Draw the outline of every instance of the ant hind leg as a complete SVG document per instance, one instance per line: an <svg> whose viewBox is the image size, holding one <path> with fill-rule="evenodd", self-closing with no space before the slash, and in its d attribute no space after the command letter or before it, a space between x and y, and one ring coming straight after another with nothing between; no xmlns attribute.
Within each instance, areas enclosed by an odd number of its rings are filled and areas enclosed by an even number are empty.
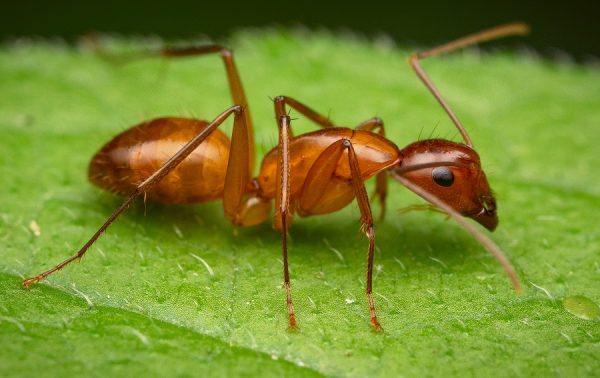
<svg viewBox="0 0 600 378"><path fill-rule="evenodd" d="M90 247L122 213L129 208L133 200L149 191L174 169L190 154L216 129L228 118L233 114L235 115L234 130L240 128L239 125L245 121L243 113L244 109L237 105L229 108L219 115L198 134L185 145L156 171L137 186L136 190L127 198L119 208L112 213L104 223L84 245L76 254L67 259L48 270L34 277L23 280L22 283L24 287L28 287L33 284L41 281L50 275L60 270L70 263L83 257Z"/></svg>

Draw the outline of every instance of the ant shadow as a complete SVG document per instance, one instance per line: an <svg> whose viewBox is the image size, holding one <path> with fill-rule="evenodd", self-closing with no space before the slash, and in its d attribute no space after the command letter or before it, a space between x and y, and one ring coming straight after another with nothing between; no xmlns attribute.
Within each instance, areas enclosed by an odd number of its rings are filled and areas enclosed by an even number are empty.
<svg viewBox="0 0 600 378"><path fill-rule="evenodd" d="M273 249L273 257L281 257L281 235L272 228L272 218L263 224L248 228L237 228L231 225L223 214L222 201L191 205L167 205L158 203L137 201L121 218L146 237L161 240L170 239L183 239L187 245L195 245L199 248L208 247L213 243L222 246L227 244L240 251L255 250L257 239L268 249ZM375 223L376 241L376 264L397 264L398 259L409 265L411 269L421 266L440 266L436 260L441 260L448 269L463 264L466 259L478 259L480 255L476 242L451 222L445 222L423 215L405 216L398 220L391 212L385 221ZM289 253L295 260L314 259L324 260L331 259L333 249L343 251L344 258L349 264L362 263L367 254L368 240L360 231L359 216L351 209L347 208L337 213L307 218L296 217L290 228ZM116 208L120 203L120 199L104 197L99 202L99 208ZM215 253L227 253L218 248ZM175 253L188 253L183 250Z"/></svg>
<svg viewBox="0 0 600 378"><path fill-rule="evenodd" d="M461 264L464 258L475 257L477 248L472 247L478 243L450 222L445 223L427 218L427 222L418 222L419 216L409 220L389 217L382 222L375 222L375 243L376 247L375 264L397 264L397 259L412 265L438 265L432 259L443 260L449 267ZM323 219L317 224L310 222L298 222L291 231L292 246L299 246L301 251L311 251L325 255L331 255L329 249L333 248L344 251L344 255L349 260L358 261L362 264L367 257L368 239L360 230L360 224L357 215L355 220L348 216L347 210L342 210L347 213L331 217L330 221Z"/></svg>

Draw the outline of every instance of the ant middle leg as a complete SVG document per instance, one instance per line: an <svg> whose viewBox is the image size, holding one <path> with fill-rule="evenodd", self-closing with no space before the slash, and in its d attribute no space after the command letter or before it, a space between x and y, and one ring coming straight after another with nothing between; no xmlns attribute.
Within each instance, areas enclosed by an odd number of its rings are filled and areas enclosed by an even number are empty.
<svg viewBox="0 0 600 378"><path fill-rule="evenodd" d="M302 102L288 96L281 95L274 98L274 102L275 112L278 116L287 114L286 105L293 109L294 109L308 118L320 127L324 128L337 127L341 125L337 125L326 116L316 111ZM383 136L385 136L383 119L377 117L373 117L358 125L356 129L371 131L378 129L378 133Z"/></svg>
<svg viewBox="0 0 600 378"><path fill-rule="evenodd" d="M374 307L372 295L372 281L373 259L375 242L374 237L373 219L368 197L361 176L355 152L349 140L341 139L325 149L313 164L304 183L302 193L297 205L301 212L310 213L310 210L302 211L302 209L309 209L317 205L335 171L344 150L348 149L352 178L354 194L357 199L361 213L361 228L369 239L369 248L367 266L367 294L372 326L377 330L381 330ZM284 270L284 283L286 291L288 310L288 317L290 328L296 328L296 321L291 294L291 287L289 279L287 248L287 236L293 210L290 206L290 176L294 173L290 171L289 141L291 137L291 123L286 111L286 105L290 106L306 116L322 127L326 128L335 126L329 119L296 100L283 96L277 96L274 102L276 116L279 128L278 160L278 170L276 202L275 228L281 230L282 234ZM369 131L379 129L379 134L384 135L383 121L375 117L364 122L357 128ZM378 177L377 192L384 206L387 189L387 177Z"/></svg>
<svg viewBox="0 0 600 378"><path fill-rule="evenodd" d="M361 215L361 231L365 233L369 241L367 261L366 293L368 301L371 323L374 329L379 332L382 328L376 314L372 293L373 264L375 245L375 237L372 212L356 154L352 142L348 139L344 138L338 140L327 147L314 162L306 178L298 203L298 211L307 215L313 213L318 206L334 177L344 150L348 150L348 161L350 169L352 190L358 204Z"/></svg>
<svg viewBox="0 0 600 378"><path fill-rule="evenodd" d="M277 117L287 114L286 107L287 106L291 107L311 120L319 126L323 128L335 127L336 125L326 116L314 110L308 106L290 97L286 96L277 96L274 100L275 113ZM291 133L292 131L290 125L290 136L294 136Z"/></svg>
<svg viewBox="0 0 600 378"><path fill-rule="evenodd" d="M278 111L277 117L279 132L279 138L278 151L279 155L276 191L276 207L275 222L277 227L278 219L282 237L283 264L284 272L284 284L286 291L286 301L288 312L288 320L289 328L293 330L297 325L291 293L291 287L288 264L287 242L288 230L288 220L291 220L292 215L290 209L290 165L289 161L290 157L289 150L290 128L290 117L285 114L280 114Z"/></svg>
<svg viewBox="0 0 600 378"><path fill-rule="evenodd" d="M284 274L284 284L286 291L286 300L288 312L288 321L290 329L295 329L297 325L291 293L291 287L288 264L287 241L289 226L293 218L293 211L290 207L290 162L289 143L292 136L291 120L286 111L286 105L298 111L323 128L333 127L334 125L328 118L324 116L298 101L292 98L284 96L277 96L274 100L275 113L279 130L278 154L275 205L274 227L280 231L282 235L282 243Z"/></svg>

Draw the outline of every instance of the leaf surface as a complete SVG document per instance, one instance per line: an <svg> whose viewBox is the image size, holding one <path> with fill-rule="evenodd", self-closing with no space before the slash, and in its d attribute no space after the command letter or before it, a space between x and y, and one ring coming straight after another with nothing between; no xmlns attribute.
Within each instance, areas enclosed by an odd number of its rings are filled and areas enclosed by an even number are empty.
<svg viewBox="0 0 600 378"><path fill-rule="evenodd" d="M133 375L198 375L465 376L591 375L600 371L600 328L598 320L581 320L562 308L562 298L580 294L600 304L600 232L596 226L600 201L598 141L600 137L600 73L594 68L547 61L521 55L460 53L423 62L426 69L466 125L499 200L500 227L492 236L513 261L527 290L517 297L496 261L454 223L431 211L400 214L396 210L421 201L400 186L391 183L387 219L376 224L375 299L384 333L370 331L364 285L367 240L360 236L356 204L332 215L295 220L291 233L290 259L293 290L300 330L288 333L282 282L281 241L268 224L235 232L222 215L221 203L171 207L141 202L116 222L83 259L28 290L20 288L21 277L34 275L73 254L120 203L120 199L90 186L85 175L91 155L114 135L132 125L161 115L192 116L210 120L231 104L222 65L217 56L173 61L145 60L121 66L110 65L90 51L42 43L3 46L0 55L0 173L3 181L0 197L0 376ZM405 62L409 51L323 33L301 34L277 30L240 32L231 40L255 121L258 158L276 145L277 131L270 98L282 94L299 99L343 125L353 126L375 115L385 119L388 137L402 147L420 137L458 137L451 123ZM132 40L114 40L106 45L115 51L131 51L148 46ZM296 134L315 128L306 120L292 112Z"/></svg>

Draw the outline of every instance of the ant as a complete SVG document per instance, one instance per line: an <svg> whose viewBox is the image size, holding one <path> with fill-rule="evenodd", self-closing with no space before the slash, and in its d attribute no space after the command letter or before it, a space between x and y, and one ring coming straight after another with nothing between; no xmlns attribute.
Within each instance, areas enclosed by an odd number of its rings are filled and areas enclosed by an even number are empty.
<svg viewBox="0 0 600 378"><path fill-rule="evenodd" d="M225 216L233 225L246 227L266 222L271 211L271 202L275 201L274 227L282 234L283 268L289 328L296 328L296 318L291 293L287 251L287 237L293 215L306 216L335 212L345 207L356 198L360 212L361 231L368 237L366 289L372 327L378 331L382 329L377 317L372 296L372 278L375 237L371 208L364 181L376 175L374 198L381 203L381 218L384 216L389 176L444 212L478 240L501 264L517 292L522 290L515 270L499 248L484 234L463 218L468 216L492 232L498 224L495 199L480 163L480 158L463 126L420 65L420 60L497 38L528 33L528 25L512 23L485 30L410 56L409 62L418 76L449 116L462 136L464 144L442 139L420 140L400 149L385 137L384 122L377 117L366 120L353 129L337 126L326 117L291 97L279 96L273 100L279 133L279 144L263 157L258 177L252 178L254 163L253 126L244 90L230 50L218 45L181 48L166 48L149 55L171 58L219 53L224 63L234 105L225 110L211 122L197 119L176 117L157 118L137 125L119 134L98 151L91 161L89 168L89 180L101 188L128 197L76 254L50 269L34 277L23 280L23 285L27 287L42 280L75 260L80 259L98 238L139 196L166 204L188 204L222 199ZM294 136L287 107L295 109L318 125L318 130ZM234 119L231 141L218 127L232 115Z"/></svg>

